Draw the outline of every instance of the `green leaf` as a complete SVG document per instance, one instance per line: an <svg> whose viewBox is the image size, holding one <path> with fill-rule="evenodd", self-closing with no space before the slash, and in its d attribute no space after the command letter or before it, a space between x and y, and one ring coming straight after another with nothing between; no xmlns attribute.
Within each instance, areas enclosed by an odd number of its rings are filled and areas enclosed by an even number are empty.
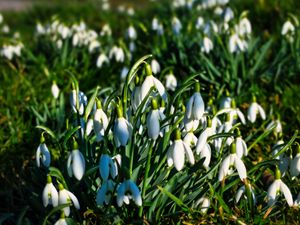
<svg viewBox="0 0 300 225"><path fill-rule="evenodd" d="M98 93L99 87L97 87L94 93L90 99L85 110L84 118L86 122L87 121L90 114L93 108L96 98Z"/></svg>
<svg viewBox="0 0 300 225"><path fill-rule="evenodd" d="M165 194L170 198L179 206L185 211L188 211L188 207L178 198L174 195L160 186L159 185L157 186L160 191L164 194Z"/></svg>
<svg viewBox="0 0 300 225"><path fill-rule="evenodd" d="M73 136L75 132L81 128L81 126L78 126L70 130L68 130L64 137L63 144L64 148L67 148L67 143L69 139Z"/></svg>
<svg viewBox="0 0 300 225"><path fill-rule="evenodd" d="M50 128L40 125L36 126L36 128L44 130L47 134L49 134L57 143L58 141L58 139L54 133Z"/></svg>
<svg viewBox="0 0 300 225"><path fill-rule="evenodd" d="M286 151L293 143L297 137L298 133L298 130L296 130L293 136L289 142L276 154L273 156L273 159L277 159L275 158L280 155Z"/></svg>
<svg viewBox="0 0 300 225"><path fill-rule="evenodd" d="M49 167L49 175L52 176L56 177L59 181L59 182L63 184L64 187L68 189L68 186L60 170L54 167Z"/></svg>

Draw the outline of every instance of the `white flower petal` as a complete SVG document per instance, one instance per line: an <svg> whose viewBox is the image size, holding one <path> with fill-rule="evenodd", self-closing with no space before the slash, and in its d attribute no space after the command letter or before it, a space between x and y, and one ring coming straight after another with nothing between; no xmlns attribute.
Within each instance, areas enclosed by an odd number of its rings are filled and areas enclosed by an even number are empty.
<svg viewBox="0 0 300 225"><path fill-rule="evenodd" d="M193 153L190 147L184 142L182 142L183 146L184 146L185 152L189 162L190 162L191 165L194 165L195 161Z"/></svg>
<svg viewBox="0 0 300 225"><path fill-rule="evenodd" d="M244 194L245 190L245 186L241 186L238 190L235 197L235 202L238 203L242 195Z"/></svg>
<svg viewBox="0 0 300 225"><path fill-rule="evenodd" d="M158 137L160 132L160 128L159 113L158 109L154 110L151 110L148 115L147 117L147 121L148 135L151 139L156 140Z"/></svg>
<svg viewBox="0 0 300 225"><path fill-rule="evenodd" d="M196 149L196 153L199 154L203 148L207 141L208 136L208 132L209 134L207 127L200 135L197 142Z"/></svg>
<svg viewBox="0 0 300 225"><path fill-rule="evenodd" d="M122 206L125 199L124 200L125 196L125 192L126 188L125 183L121 183L123 184L120 184L117 190L117 204L120 208Z"/></svg>
<svg viewBox="0 0 300 225"><path fill-rule="evenodd" d="M247 176L246 168L242 160L236 156L235 159L235 166L239 175L240 179L243 181Z"/></svg>
<svg viewBox="0 0 300 225"><path fill-rule="evenodd" d="M266 115L264 109L259 105L257 105L258 109L258 113L259 112L262 119L265 120L266 119Z"/></svg>
<svg viewBox="0 0 300 225"><path fill-rule="evenodd" d="M230 165L230 155L226 157L222 163L219 170L218 180L221 181L224 179L228 172Z"/></svg>
<svg viewBox="0 0 300 225"><path fill-rule="evenodd" d="M82 154L79 150L73 150L72 153L73 157L72 168L74 175L77 180L81 180L84 174L85 170L85 160Z"/></svg>
<svg viewBox="0 0 300 225"><path fill-rule="evenodd" d="M293 198L291 193L290 190L285 183L281 181L280 186L280 190L283 194L287 202L290 207L293 206Z"/></svg>
<svg viewBox="0 0 300 225"><path fill-rule="evenodd" d="M182 140L175 140L175 144L172 157L173 159L174 165L177 171L179 171L183 169L184 165L185 157L185 153L183 144Z"/></svg>

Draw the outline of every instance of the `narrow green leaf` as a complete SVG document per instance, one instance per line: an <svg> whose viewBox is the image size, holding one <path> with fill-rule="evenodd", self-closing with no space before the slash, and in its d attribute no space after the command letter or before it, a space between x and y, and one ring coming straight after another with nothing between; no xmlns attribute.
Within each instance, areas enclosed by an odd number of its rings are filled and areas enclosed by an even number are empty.
<svg viewBox="0 0 300 225"><path fill-rule="evenodd" d="M93 108L96 98L98 93L99 87L97 87L94 93L90 99L85 110L84 118L86 122L87 121L90 114Z"/></svg>
<svg viewBox="0 0 300 225"><path fill-rule="evenodd" d="M59 181L59 182L63 184L64 187L68 189L68 186L60 170L54 167L49 167L49 175L52 176L56 177Z"/></svg>
<svg viewBox="0 0 300 225"><path fill-rule="evenodd" d="M171 193L160 186L159 185L157 186L160 191L164 194L165 194L170 198L179 206L184 210L187 211L188 209L188 208L181 200Z"/></svg>
<svg viewBox="0 0 300 225"><path fill-rule="evenodd" d="M55 134L50 128L40 125L36 126L36 128L44 130L45 132L51 136L54 140L58 142L58 139Z"/></svg>
<svg viewBox="0 0 300 225"><path fill-rule="evenodd" d="M67 131L67 132L64 136L63 144L64 148L67 148L67 143L69 139L73 136L75 132L81 128L81 126L78 126L72 129Z"/></svg>

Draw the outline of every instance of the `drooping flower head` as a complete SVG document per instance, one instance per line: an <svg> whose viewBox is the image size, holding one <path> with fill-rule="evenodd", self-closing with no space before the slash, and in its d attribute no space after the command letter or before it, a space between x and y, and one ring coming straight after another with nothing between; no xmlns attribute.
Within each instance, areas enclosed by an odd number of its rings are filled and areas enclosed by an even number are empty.
<svg viewBox="0 0 300 225"><path fill-rule="evenodd" d="M71 153L69 153L69 155L67 163L67 170L70 177L74 176L77 180L81 180L84 174L85 170L85 161L84 157L80 151L77 143L75 139L73 141L73 149Z"/></svg>
<svg viewBox="0 0 300 225"><path fill-rule="evenodd" d="M114 140L117 147L124 146L126 146L128 141L131 136L132 132L132 125L123 117L123 113L121 108L119 105L117 108L117 118L115 121L113 134L114 136Z"/></svg>
<svg viewBox="0 0 300 225"><path fill-rule="evenodd" d="M158 109L158 105L156 100L153 97L152 102L152 110L148 113L147 118L147 127L148 135L151 139L156 140L158 137L160 133L160 123L165 117L163 113Z"/></svg>
<svg viewBox="0 0 300 225"><path fill-rule="evenodd" d="M93 124L94 131L96 135L96 139L98 143L100 141L103 139L104 135L105 132L108 126L108 122L109 122L107 117L105 113L102 109L101 103L100 100L96 99L96 103L97 107L96 111L94 115Z"/></svg>
<svg viewBox="0 0 300 225"><path fill-rule="evenodd" d="M173 165L174 165L177 171L179 171L183 169L185 161L185 155L192 166L194 163L195 162L193 153L189 145L188 145L184 142L181 139L181 133L179 129L176 129L175 132L175 139L174 141L169 148L167 154L167 162L169 167Z"/></svg>
<svg viewBox="0 0 300 225"><path fill-rule="evenodd" d="M36 154L36 163L39 168L41 166L41 162L45 167L49 167L51 162L51 155L45 143L45 139L43 133L41 135L40 143L37 149Z"/></svg>
<svg viewBox="0 0 300 225"><path fill-rule="evenodd" d="M44 208L45 207L48 205L53 205L53 207L56 207L58 204L58 193L55 187L52 182L52 179L50 175L48 175L47 178L47 183L43 191L42 197L43 201Z"/></svg>
<svg viewBox="0 0 300 225"><path fill-rule="evenodd" d="M275 180L270 186L267 193L268 199L268 204L270 207L274 205L276 202L277 197L280 192L282 192L289 206L293 206L293 198L291 193L288 187L281 179L281 175L280 171L276 166L275 175Z"/></svg>
<svg viewBox="0 0 300 225"><path fill-rule="evenodd" d="M261 118L264 120L266 119L266 115L264 109L256 102L256 98L257 97L253 96L252 103L251 102L249 109L248 107L247 117L250 122L253 123L256 121L257 115L258 114L260 114Z"/></svg>
<svg viewBox="0 0 300 225"><path fill-rule="evenodd" d="M218 179L220 181L221 181L228 175L232 174L233 172L232 166L233 167L237 170L239 176L242 181L247 178L247 173L246 168L242 160L237 156L236 151L236 144L234 143L232 143L230 149L230 154L222 161L219 172Z"/></svg>
<svg viewBox="0 0 300 225"><path fill-rule="evenodd" d="M142 206L142 200L140 191L136 184L133 181L129 179L127 180L126 180L122 183L119 186L117 190L117 203L120 208L123 204L123 203L128 204L129 204L131 198L137 206Z"/></svg>
<svg viewBox="0 0 300 225"><path fill-rule="evenodd" d="M65 189L62 184L59 184L58 202L59 205L68 204L73 204L76 209L80 209L80 205L78 200L76 196L71 192ZM63 210L65 215L68 216L70 215L70 208L71 207L67 206L62 209Z"/></svg>
<svg viewBox="0 0 300 225"><path fill-rule="evenodd" d="M205 107L204 102L200 93L200 86L199 82L196 82L195 85L195 91L191 98L189 100L186 107L186 115L187 119L189 119L200 120L202 117L204 113Z"/></svg>
<svg viewBox="0 0 300 225"><path fill-rule="evenodd" d="M167 94L163 85L158 79L153 76L151 66L148 64L146 64L146 77L144 81L141 86L140 92L139 101L142 102L149 92L152 87L155 87L159 94L165 102L168 102L167 98Z"/></svg>

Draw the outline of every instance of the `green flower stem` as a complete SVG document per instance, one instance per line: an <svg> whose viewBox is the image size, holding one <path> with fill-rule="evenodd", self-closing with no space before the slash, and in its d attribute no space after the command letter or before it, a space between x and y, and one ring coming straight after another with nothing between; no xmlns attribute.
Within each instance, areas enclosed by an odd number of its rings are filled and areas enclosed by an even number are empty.
<svg viewBox="0 0 300 225"><path fill-rule="evenodd" d="M154 141L152 140L150 143L148 153L146 167L144 178L142 190L142 192L141 194L143 201L146 193L147 183L147 181L150 169L152 153L154 145ZM141 206L139 210L139 217L142 217L143 211L143 206Z"/></svg>

